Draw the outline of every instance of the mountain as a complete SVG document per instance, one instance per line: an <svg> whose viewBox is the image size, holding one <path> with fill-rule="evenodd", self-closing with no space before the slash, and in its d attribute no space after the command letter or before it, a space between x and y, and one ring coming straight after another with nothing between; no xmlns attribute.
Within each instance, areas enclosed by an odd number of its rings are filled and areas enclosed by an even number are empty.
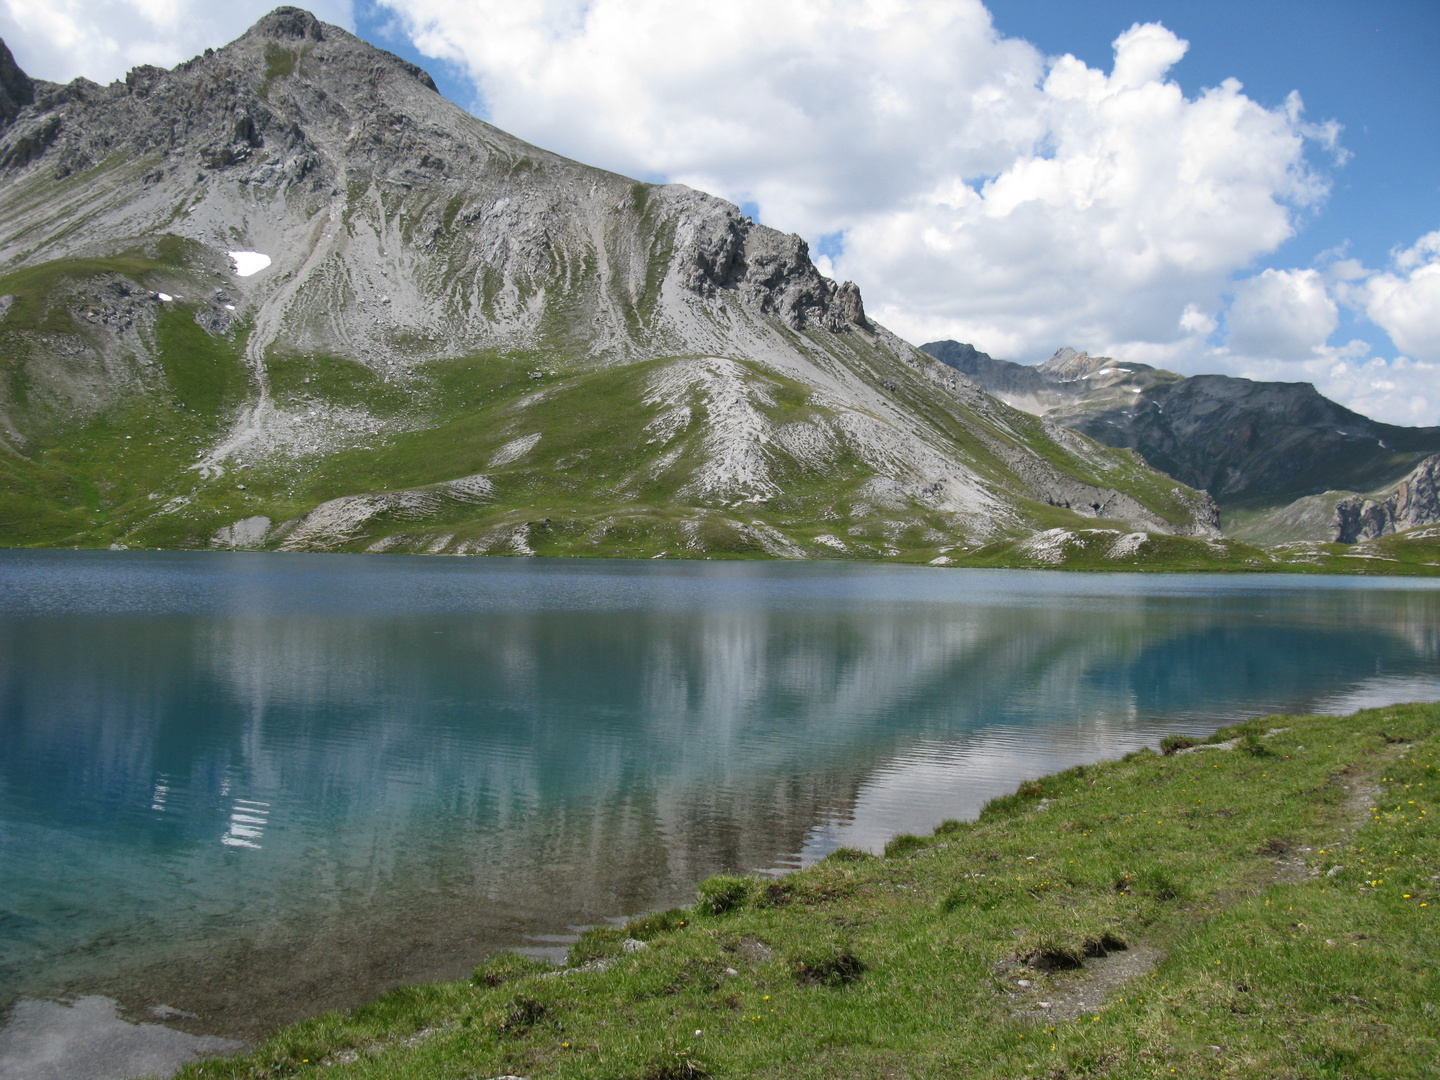
<svg viewBox="0 0 1440 1080"><path fill-rule="evenodd" d="M1278 509L1306 519L1302 538L1335 540L1342 530L1332 511L1337 500L1392 485L1440 447L1440 428L1409 428L1375 422L1324 397L1309 383L1261 382L1221 375L1182 376L1136 363L1124 363L1063 348L1043 364L1032 366L997 360L955 341L922 345L923 350L971 378L1001 399L1112 446L1134 449L1152 466L1214 496L1226 518L1228 534L1265 538ZM1309 509L1328 494L1329 508L1317 517ZM1301 539L1292 528L1284 539ZM1310 500L1289 511L1298 498Z"/></svg>
<svg viewBox="0 0 1440 1080"><path fill-rule="evenodd" d="M1127 530L1207 536L1216 530L1214 503L1123 453L1009 407L867 318L858 288L822 277L801 240L754 223L729 203L683 186L644 184L537 149L467 114L440 96L425 72L295 8L278 8L235 42L167 70L142 66L111 86L29 80L4 51L0 78L0 544L625 555L747 555L943 559L970 546L1106 519Z"/></svg>

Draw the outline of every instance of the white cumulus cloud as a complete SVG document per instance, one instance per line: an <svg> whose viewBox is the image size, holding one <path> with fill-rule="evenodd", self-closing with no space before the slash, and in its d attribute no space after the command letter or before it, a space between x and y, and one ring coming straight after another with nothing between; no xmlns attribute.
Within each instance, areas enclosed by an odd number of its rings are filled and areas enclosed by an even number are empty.
<svg viewBox="0 0 1440 1080"><path fill-rule="evenodd" d="M1320 273L1314 269L1292 270L1267 269L1260 274L1236 283L1234 300L1228 314L1230 349L1243 355L1284 360L1312 360L1339 324L1339 310Z"/></svg>
<svg viewBox="0 0 1440 1080"><path fill-rule="evenodd" d="M1384 329L1399 348L1421 360L1440 363L1440 230L1423 236L1413 247L1395 252L1392 271L1375 274L1366 281L1359 291L1367 316Z"/></svg>

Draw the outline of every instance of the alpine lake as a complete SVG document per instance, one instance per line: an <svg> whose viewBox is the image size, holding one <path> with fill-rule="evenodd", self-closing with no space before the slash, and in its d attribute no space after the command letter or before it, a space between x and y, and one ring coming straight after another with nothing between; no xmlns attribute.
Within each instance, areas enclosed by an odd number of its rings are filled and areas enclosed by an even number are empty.
<svg viewBox="0 0 1440 1080"><path fill-rule="evenodd" d="M1154 744L1168 732L1202 736L1228 720L1276 712L1344 712L1394 701L1440 699L1440 583L1428 580L1256 575L1078 574L831 563L614 561L275 554L7 551L0 563L0 1011L19 999L108 994L137 1016L165 1005L189 1029L248 1039L321 1009L354 1006L396 984L465 975L483 956L509 947L559 959L576 928L690 901L697 882L716 871L784 872L846 845L878 851L891 836L968 816L1024 779Z"/></svg>

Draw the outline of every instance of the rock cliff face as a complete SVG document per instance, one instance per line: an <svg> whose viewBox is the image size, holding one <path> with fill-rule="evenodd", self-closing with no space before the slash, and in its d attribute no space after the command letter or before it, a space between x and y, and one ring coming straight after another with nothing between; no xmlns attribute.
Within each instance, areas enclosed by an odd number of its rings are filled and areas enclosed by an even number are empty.
<svg viewBox="0 0 1440 1080"><path fill-rule="evenodd" d="M936 342L922 347L1011 403L1111 446L1133 448L1150 464L1191 486L1209 491L1223 508L1248 509L1284 506L1299 498L1342 489L1366 491L1395 481L1428 454L1440 451L1440 428L1406 428L1376 422L1324 398L1308 383L1261 382L1219 375L1184 377L1136 363L1121 363L1064 349L1040 366L1025 366L997 360L954 342Z"/></svg>
<svg viewBox="0 0 1440 1080"><path fill-rule="evenodd" d="M1334 540L1343 543L1356 543L1423 526L1440 523L1440 493L1437 489L1437 474L1440 470L1440 454L1426 459L1386 496L1377 500L1355 495L1341 500L1335 507Z"/></svg>
<svg viewBox="0 0 1440 1080"><path fill-rule="evenodd" d="M0 55L0 385L0 542L255 546L473 552L641 554L686 553L912 557L1099 516L1158 531L1209 534L1214 506L1132 458L1032 421L867 319L858 288L820 275L803 241L749 221L734 205L679 185L646 185L547 153L471 117L440 96L425 72L295 8L279 8L234 43L167 70L142 66L114 85L34 83Z"/></svg>

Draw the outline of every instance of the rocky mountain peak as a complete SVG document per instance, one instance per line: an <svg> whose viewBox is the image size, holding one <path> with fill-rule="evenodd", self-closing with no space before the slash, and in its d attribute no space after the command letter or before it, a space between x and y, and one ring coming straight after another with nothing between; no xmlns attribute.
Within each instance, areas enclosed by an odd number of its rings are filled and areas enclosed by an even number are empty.
<svg viewBox="0 0 1440 1080"><path fill-rule="evenodd" d="M243 37L248 38L256 37L273 39L308 40L318 42L325 40L325 25L307 10L291 6L280 6L261 18Z"/></svg>
<svg viewBox="0 0 1440 1080"><path fill-rule="evenodd" d="M1077 352L1074 348L1064 347L1059 349L1046 361L1039 366L1039 371L1043 374L1064 381L1082 379L1114 363L1113 359L1105 357L1092 357L1086 352Z"/></svg>
<svg viewBox="0 0 1440 1080"><path fill-rule="evenodd" d="M1042 365L1030 366L994 359L960 342L944 341L923 345L924 350L969 376L1001 400L1110 445L1137 450L1147 462L1191 486L1209 491L1224 506L1265 513L1240 527L1242 536L1333 540L1336 536L1369 539L1414 526L1404 498L1396 498L1387 511L1385 498L1358 495L1331 521L1336 492L1365 492L1391 485L1440 448L1440 428L1405 428L1375 422L1323 397L1311 383L1261 382L1219 374L1185 376L1133 362L1120 363L1063 347ZM1405 482L1423 492L1425 476L1418 473ZM1323 508L1308 501L1323 496ZM1281 515L1270 521L1270 509Z"/></svg>

